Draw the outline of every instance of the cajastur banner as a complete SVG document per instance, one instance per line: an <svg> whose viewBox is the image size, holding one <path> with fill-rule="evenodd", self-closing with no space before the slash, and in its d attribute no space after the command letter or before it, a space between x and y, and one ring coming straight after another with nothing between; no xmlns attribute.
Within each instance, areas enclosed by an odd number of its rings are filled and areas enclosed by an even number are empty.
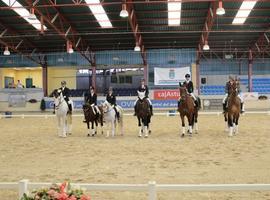
<svg viewBox="0 0 270 200"><path fill-rule="evenodd" d="M154 100L178 100L180 95L180 91L177 89L165 89L161 90L154 90L154 96L153 94Z"/></svg>

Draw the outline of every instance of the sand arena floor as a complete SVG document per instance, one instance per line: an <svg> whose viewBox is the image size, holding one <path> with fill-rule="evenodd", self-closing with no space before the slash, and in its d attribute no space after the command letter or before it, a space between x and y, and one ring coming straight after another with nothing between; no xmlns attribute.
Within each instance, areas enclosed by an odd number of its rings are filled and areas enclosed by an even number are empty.
<svg viewBox="0 0 270 200"><path fill-rule="evenodd" d="M152 123L152 135L147 139L137 137L138 130L135 118L127 115L124 120L125 135L107 139L99 134L95 137L86 137L87 132L86 125L82 123L82 118L78 117L73 119L73 134L67 138L58 138L56 131L56 122L54 118L24 118L0 119L0 182L15 182L26 178L33 182L59 182L68 179L72 182L97 183L146 183L150 180L154 180L158 183L178 184L229 183L270 183L270 136L269 115L246 115L240 118L239 135L229 139L224 131L223 117L215 115L199 117L199 134L191 138L187 137L182 140L179 135L180 121L179 117L154 116ZM187 199L270 199L270 191L268 192L216 192L204 193L192 192L188 193L174 192L163 192L158 194L158 199L162 200ZM88 191L94 200L142 200L147 198L146 193L128 192L102 192ZM1 200L17 199L17 192L0 190Z"/></svg>

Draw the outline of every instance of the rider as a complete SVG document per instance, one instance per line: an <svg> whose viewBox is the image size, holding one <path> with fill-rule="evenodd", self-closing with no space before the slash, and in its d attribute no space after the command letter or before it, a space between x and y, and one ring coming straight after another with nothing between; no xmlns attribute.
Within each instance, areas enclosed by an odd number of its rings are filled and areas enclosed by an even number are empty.
<svg viewBox="0 0 270 200"><path fill-rule="evenodd" d="M69 101L70 93L70 89L66 87L66 81L61 81L61 88L57 89L61 92L62 92L62 94L64 98L64 99L67 103L69 110L70 113L72 113L72 107L70 99Z"/></svg>
<svg viewBox="0 0 270 200"><path fill-rule="evenodd" d="M117 108L116 101L116 97L113 92L113 88L111 87L109 87L109 89L108 93L106 97L106 99L111 105L115 111L116 115L116 116L119 122L120 116Z"/></svg>
<svg viewBox="0 0 270 200"><path fill-rule="evenodd" d="M183 86L185 86L187 90L188 93L190 94L194 101L196 108L200 108L199 107L198 101L193 92L194 91L193 82L189 79L191 78L190 74L186 74L185 77L185 81L183 82ZM180 103L180 102L179 100L178 103L178 107ZM180 84L182 83L179 83L180 87L181 86Z"/></svg>
<svg viewBox="0 0 270 200"><path fill-rule="evenodd" d="M236 79L238 78L234 79L235 78L231 75L229 75L229 80L226 84L225 89L225 97L223 99L223 113L227 112L226 111L227 105L228 96L230 91L229 90L229 89L233 83L235 79L237 81L237 85L239 93L238 92L238 96L241 102L241 113L245 112L244 109L243 103L243 99L240 95L240 84L239 80Z"/></svg>
<svg viewBox="0 0 270 200"><path fill-rule="evenodd" d="M94 115L97 115L101 113L97 105L97 94L96 94L93 86L90 86L90 92L85 94L85 103L89 104L91 107L93 111Z"/></svg>
<svg viewBox="0 0 270 200"><path fill-rule="evenodd" d="M145 92L145 97L147 100L149 104L150 108L151 115L153 115L153 108L152 103L149 98L148 96L149 94L149 90L147 85L145 85L145 79L142 78L141 80L141 84L137 90L137 91L141 92ZM138 96L138 98L134 103L134 112L135 110L134 116L136 116L136 110L137 102L139 98Z"/></svg>

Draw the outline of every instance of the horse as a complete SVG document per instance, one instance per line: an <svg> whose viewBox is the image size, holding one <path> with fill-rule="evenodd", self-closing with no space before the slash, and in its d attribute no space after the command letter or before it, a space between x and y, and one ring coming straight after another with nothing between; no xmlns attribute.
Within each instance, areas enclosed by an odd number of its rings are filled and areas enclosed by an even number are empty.
<svg viewBox="0 0 270 200"><path fill-rule="evenodd" d="M54 97L55 113L57 118L58 126L58 133L59 137L67 137L68 133L69 134L71 135L72 129L72 115L69 111L68 105L63 96L62 92L56 89L56 90L53 91L52 96ZM73 102L70 100L72 107L73 109Z"/></svg>
<svg viewBox="0 0 270 200"><path fill-rule="evenodd" d="M117 122L118 122L121 132L121 136L123 136L123 111L122 107L118 106L117 107L119 114L119 122L116 118L116 113L114 109L111 104L107 101L106 101L102 103L103 112L104 120L107 125L110 125L111 129L111 134L113 138L115 135L115 129ZM109 137L110 133L109 135L110 131L108 129L107 131L107 136L105 137Z"/></svg>
<svg viewBox="0 0 270 200"><path fill-rule="evenodd" d="M87 104L86 104L84 105L83 106L83 110L85 118L85 119L87 126L88 132L87 137L92 136L92 137L96 135L97 133L97 128L99 122L101 126L102 129L103 127L103 117L102 106L98 106L98 107L101 112L99 115L95 114L91 105ZM90 128L89 123L91 123L91 131ZM103 133L103 128L102 130L102 135Z"/></svg>
<svg viewBox="0 0 270 200"><path fill-rule="evenodd" d="M184 137L185 135L185 116L187 117L189 126L188 133L189 131L190 136L192 136L192 131L194 124L195 126L195 133L198 133L198 124L197 126L198 118L198 108L195 107L193 99L188 93L186 87L182 86L180 86L180 103L178 109L180 116L182 124L182 133L181 137Z"/></svg>
<svg viewBox="0 0 270 200"><path fill-rule="evenodd" d="M228 106L227 111L225 111L224 116L226 127L229 128L229 137L233 136L233 134L237 134L238 132L238 123L240 115L241 105L241 101L238 96L238 90L237 83L235 80L230 86L229 90L229 94L227 102Z"/></svg>
<svg viewBox="0 0 270 200"><path fill-rule="evenodd" d="M149 103L145 97L145 92L139 92L138 90L138 96L139 98L137 102L136 109L136 114L138 121L138 126L140 127L139 132L139 133L138 137L142 137L143 132L146 139L151 132L151 131L149 126L151 121L151 116L150 107ZM143 124L143 126L141 125ZM142 121L142 124L141 123Z"/></svg>

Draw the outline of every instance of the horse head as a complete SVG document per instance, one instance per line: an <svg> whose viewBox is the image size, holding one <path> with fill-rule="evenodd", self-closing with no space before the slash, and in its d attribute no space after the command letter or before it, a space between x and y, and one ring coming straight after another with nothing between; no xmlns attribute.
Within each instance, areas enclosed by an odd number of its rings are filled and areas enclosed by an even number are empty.
<svg viewBox="0 0 270 200"><path fill-rule="evenodd" d="M142 101L145 97L145 91L143 92L137 91L139 99Z"/></svg>
<svg viewBox="0 0 270 200"><path fill-rule="evenodd" d="M107 100L102 103L102 108L105 113L109 111L111 108L112 107L108 101Z"/></svg>
<svg viewBox="0 0 270 200"><path fill-rule="evenodd" d="M54 104L56 108L60 106L59 105L63 102L64 98L61 90L57 89L59 90L55 89L52 94L54 98Z"/></svg>
<svg viewBox="0 0 270 200"><path fill-rule="evenodd" d="M181 99L183 99L184 100L188 94L187 91L186 87L182 85L182 87L181 85L179 89L180 91L180 95Z"/></svg>
<svg viewBox="0 0 270 200"><path fill-rule="evenodd" d="M238 92L238 82L237 81L233 81L231 85L230 83L229 89L229 93L234 96L237 96Z"/></svg>

